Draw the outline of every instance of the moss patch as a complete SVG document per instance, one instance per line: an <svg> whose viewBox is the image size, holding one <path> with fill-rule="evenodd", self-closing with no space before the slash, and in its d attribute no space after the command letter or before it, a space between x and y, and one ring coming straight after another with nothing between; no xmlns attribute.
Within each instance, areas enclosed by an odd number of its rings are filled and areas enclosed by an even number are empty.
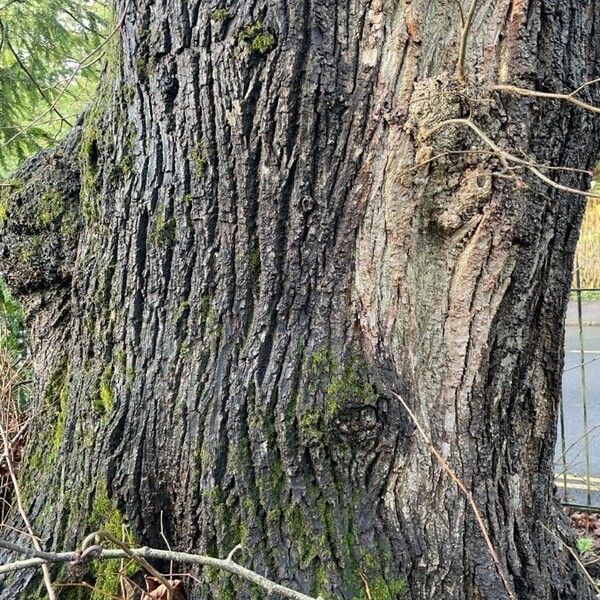
<svg viewBox="0 0 600 600"><path fill-rule="evenodd" d="M406 589L406 581L403 579L397 579L388 581L379 575L377 578L370 582L367 580L365 587L368 585L370 589L370 594L371 600L396 600L399 594ZM365 588L365 590L365 600L367 597Z"/></svg>
<svg viewBox="0 0 600 600"><path fill-rule="evenodd" d="M45 193L39 198L38 203L37 217L39 224L45 227L51 224L60 218L63 214L65 210L63 199L61 197L57 192L50 191Z"/></svg>
<svg viewBox="0 0 600 600"><path fill-rule="evenodd" d="M176 222L174 218L166 218L161 212L154 217L150 230L149 240L152 245L159 246L163 246L173 242L175 238L176 226Z"/></svg>
<svg viewBox="0 0 600 600"><path fill-rule="evenodd" d="M106 70L105 75L101 80L95 96L96 100L85 117L83 126L79 157L81 176L81 190L80 194L82 211L88 225L94 224L98 221L100 214L101 165L102 159L113 143L113 133L105 117L113 96L114 88L112 83L121 57L119 40L118 36L114 36L105 47L107 53Z"/></svg>
<svg viewBox="0 0 600 600"><path fill-rule="evenodd" d="M99 380L97 390L92 402L92 406L95 413L104 419L112 412L114 401L114 396L111 383L113 372L112 368L105 369Z"/></svg>
<svg viewBox="0 0 600 600"><path fill-rule="evenodd" d="M213 21L218 23L223 22L231 18L231 11L227 8L218 8L213 10L211 14L211 18Z"/></svg>
<svg viewBox="0 0 600 600"><path fill-rule="evenodd" d="M265 55L271 51L276 45L277 42L275 36L266 28L261 20L256 20L255 22L241 29L238 35L239 39L247 44L252 52L259 55Z"/></svg>
<svg viewBox="0 0 600 600"><path fill-rule="evenodd" d="M195 176L199 179L203 178L207 170L208 162L205 156L204 146L200 143L195 146L192 150L191 155L191 159Z"/></svg>
<svg viewBox="0 0 600 600"><path fill-rule="evenodd" d="M360 358L352 357L341 366L334 366L334 372L330 382L326 389L325 396L325 412L327 417L331 417L342 407L350 403L357 404L364 406L375 406L378 396L373 386L368 380L366 376L367 368L366 364Z"/></svg>
<svg viewBox="0 0 600 600"><path fill-rule="evenodd" d="M9 212L10 201L8 192L4 190L0 195L0 225L4 224L7 221Z"/></svg>
<svg viewBox="0 0 600 600"><path fill-rule="evenodd" d="M54 461L63 442L68 411L68 404L70 388L69 373L69 364L67 359L63 359L51 374L44 395L44 406L47 412L48 417L53 419L54 424L47 457L50 462ZM40 460L36 460L35 452L30 459L35 462L44 463L43 456L36 457Z"/></svg>
<svg viewBox="0 0 600 600"><path fill-rule="evenodd" d="M323 441L333 421L340 411L347 406L362 408L369 406L375 406L378 398L377 392L368 378L368 367L360 357L351 356L341 363L336 360L329 349L323 349L312 354L307 360L304 366L305 377L309 393L315 399L314 406L306 408L300 416L301 429L306 436L314 441Z"/></svg>
<svg viewBox="0 0 600 600"><path fill-rule="evenodd" d="M0 225L4 224L8 219L12 193L13 194L23 188L23 183L19 180L15 178L7 179L0 183Z"/></svg>
<svg viewBox="0 0 600 600"><path fill-rule="evenodd" d="M95 531L104 530L121 539L122 533L123 520L122 516L112 501L109 497L106 481L101 478L97 485L94 496L90 513L88 519L88 525L91 531Z"/></svg>
<svg viewBox="0 0 600 600"><path fill-rule="evenodd" d="M128 545L133 546L135 541L125 528L123 517L109 497L105 480L100 480L97 486L88 520L88 525L91 531L103 530L122 540L126 531L125 540ZM93 567L95 582L94 590L91 595L92 600L103 600L119 593L120 573L120 561L94 561ZM138 568L134 565L130 565L124 574L130 574Z"/></svg>
<svg viewBox="0 0 600 600"><path fill-rule="evenodd" d="M45 482L51 473L55 462L65 437L68 409L70 385L69 363L66 358L61 358L50 374L43 392L42 401L43 401L42 410L45 419L43 429L34 433L35 443L29 443L19 470L19 480L21 492L25 502L37 496L38 492L37 488L40 484L39 476ZM39 477L31 477L32 471L37 472Z"/></svg>

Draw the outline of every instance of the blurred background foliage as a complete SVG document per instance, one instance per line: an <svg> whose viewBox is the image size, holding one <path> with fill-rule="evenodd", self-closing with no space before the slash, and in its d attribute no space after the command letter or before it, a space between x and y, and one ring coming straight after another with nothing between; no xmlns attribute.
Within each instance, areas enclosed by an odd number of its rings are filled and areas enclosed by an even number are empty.
<svg viewBox="0 0 600 600"><path fill-rule="evenodd" d="M99 0L0 0L0 176L5 176L17 167L20 162L29 155L52 144L66 134L85 105L93 95L102 66L102 49L94 52L108 34L108 26L112 13L110 5Z"/></svg>
<svg viewBox="0 0 600 600"><path fill-rule="evenodd" d="M579 279L575 278L575 282L579 281L581 287L587 289L600 288L600 199L591 198L588 201L578 243L576 264L579 272ZM600 195L600 162L594 174L592 192ZM600 292L592 292L585 295L589 299L600 300ZM573 287L577 287L576 282Z"/></svg>
<svg viewBox="0 0 600 600"><path fill-rule="evenodd" d="M0 0L0 178L7 176L28 156L53 144L67 133L93 95L104 63L104 41L109 33L113 10L110 1L92 0ZM0 279L0 350L18 362L23 356L24 344L21 314L18 304L10 295L4 283Z"/></svg>
<svg viewBox="0 0 600 600"><path fill-rule="evenodd" d="M15 467L19 463L22 449L26 438L25 431L30 418L31 377L28 350L24 334L23 317L20 305L11 295L4 284L0 279L0 425L3 435L0 445L4 457L8 452ZM0 464L0 527L2 526L11 508L13 497L13 489L7 463L4 459ZM4 442L4 435L10 441L8 449Z"/></svg>

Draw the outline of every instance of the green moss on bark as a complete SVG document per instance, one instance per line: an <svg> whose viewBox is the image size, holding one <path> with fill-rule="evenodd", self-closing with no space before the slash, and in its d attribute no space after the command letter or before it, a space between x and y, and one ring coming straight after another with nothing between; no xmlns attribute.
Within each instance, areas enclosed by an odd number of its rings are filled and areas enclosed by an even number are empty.
<svg viewBox="0 0 600 600"><path fill-rule="evenodd" d="M263 56L270 52L276 45L277 41L274 35L266 28L261 20L256 20L255 22L241 29L238 34L239 39L244 42L247 43L252 53Z"/></svg>
<svg viewBox="0 0 600 600"><path fill-rule="evenodd" d="M28 466L39 469L55 461L64 438L66 423L70 388L69 371L69 361L65 358L60 360L50 376L44 392L44 410L50 425L51 436L46 447L39 443L29 455L27 461Z"/></svg>
<svg viewBox="0 0 600 600"><path fill-rule="evenodd" d="M176 233L176 222L174 218L165 216L163 206L158 206L150 227L149 236L150 243L155 246L164 246L174 242Z"/></svg>
<svg viewBox="0 0 600 600"><path fill-rule="evenodd" d="M217 8L212 11L211 15L211 19L215 22L220 23L225 21L231 18L231 11L227 8Z"/></svg>
<svg viewBox="0 0 600 600"><path fill-rule="evenodd" d="M205 155L205 151L203 146L200 142L192 149L191 156L191 160L193 168L193 171L197 179L203 178L206 172L208 166L208 162Z"/></svg>
<svg viewBox="0 0 600 600"><path fill-rule="evenodd" d="M0 226L2 226L9 218L11 199L12 194L22 188L22 182L14 178L12 179L8 179L0 182Z"/></svg>
<svg viewBox="0 0 600 600"><path fill-rule="evenodd" d="M131 546L135 545L134 540L125 524L121 513L109 497L106 482L101 478L96 488L90 514L88 518L88 526L91 531L105 531L120 539L124 539L127 544ZM121 571L120 566L120 561L94 561L92 565L93 575L95 579L94 590L91 594L91 600L102 600L111 597L119 593ZM136 570L136 566L131 566L124 574L129 574Z"/></svg>
<svg viewBox="0 0 600 600"><path fill-rule="evenodd" d="M9 212L10 202L10 197L9 192L4 188L0 194L0 225L2 225L7 221Z"/></svg>
<svg viewBox="0 0 600 600"><path fill-rule="evenodd" d="M70 385L69 364L67 358L60 358L51 372L43 393L43 412L45 416L43 430L34 432L34 436L28 445L19 470L19 484L24 503L26 504L38 494L37 488L40 484L40 476L44 482L50 476L64 439L67 419ZM32 471L38 473L38 477L31 477Z"/></svg>
<svg viewBox="0 0 600 600"><path fill-rule="evenodd" d="M376 405L378 396L375 388L368 378L368 367L360 357L352 355L341 363L335 359L329 349L325 348L314 353L305 361L304 372L304 377L309 394L313 400L299 417L301 430L306 438L316 443L324 442L330 430L333 420L344 407L351 406L363 408Z"/></svg>
<svg viewBox="0 0 600 600"><path fill-rule="evenodd" d="M96 393L93 400L92 405L94 412L103 419L106 419L112 411L114 403L114 394L112 388L112 381L113 371L112 367L108 367L104 371L98 382L97 392Z"/></svg>
<svg viewBox="0 0 600 600"><path fill-rule="evenodd" d="M57 407L56 418L52 440L50 455L52 462L56 459L59 450L64 438L65 429L68 410L68 405L70 388L69 373L69 366L66 360L59 370L55 373L55 379L51 380L51 386L49 390L50 397L49 401Z"/></svg>
<svg viewBox="0 0 600 600"><path fill-rule="evenodd" d="M65 210L64 202L60 195L54 191L49 191L42 195L38 200L37 213L37 218L39 223L42 227L46 227L56 221L64 214Z"/></svg>
<svg viewBox="0 0 600 600"><path fill-rule="evenodd" d="M107 60L105 73L97 90L94 104L85 116L83 125L79 156L81 189L80 193L81 209L89 227L98 221L100 214L101 169L100 164L103 152L113 144L114 133L105 121L114 91L113 79L120 60L120 47L119 36L114 36L106 45ZM119 119L119 114L115 112L109 114L115 119Z"/></svg>

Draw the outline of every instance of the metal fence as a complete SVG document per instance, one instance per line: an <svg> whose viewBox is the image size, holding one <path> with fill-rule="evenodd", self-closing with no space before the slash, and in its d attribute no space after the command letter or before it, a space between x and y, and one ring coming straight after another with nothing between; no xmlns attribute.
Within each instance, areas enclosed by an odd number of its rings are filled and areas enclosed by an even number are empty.
<svg viewBox="0 0 600 600"><path fill-rule="evenodd" d="M565 504L576 507L600 509L600 288L582 288L578 268L575 275L575 284L568 310L565 338L565 366L563 376L563 394L560 410L558 439L555 458L556 472L556 483L561 498Z"/></svg>

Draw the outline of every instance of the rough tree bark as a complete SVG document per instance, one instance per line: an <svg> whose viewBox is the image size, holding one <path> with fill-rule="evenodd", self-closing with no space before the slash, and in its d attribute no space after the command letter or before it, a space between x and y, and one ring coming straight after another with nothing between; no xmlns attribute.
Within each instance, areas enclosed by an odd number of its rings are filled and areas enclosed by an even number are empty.
<svg viewBox="0 0 600 600"><path fill-rule="evenodd" d="M581 599L593 597L575 563L545 527L563 531L553 492L553 449L561 378L563 323L573 252L585 200L558 192L521 170L506 170L494 155L445 152L488 148L465 126L449 125L430 133L442 120L469 116L502 147L542 163L589 168L598 149L599 120L575 107L554 101L502 96L490 89L498 82L551 91L568 91L595 75L600 56L600 4L595 0L479 0L468 37L465 82L455 75L466 1L392 0L236 0L226 5L196 0L118 0L117 14L126 13L97 101L61 147L32 159L16 174L1 238L0 270L27 306L35 361L38 411L27 450L22 483L34 523L49 548L71 547L89 529L128 522L139 542L161 546L160 522L173 548L224 555L240 540L246 544L245 564L289 586L338 598L436 598L499 600L508 596L467 503L425 447L394 393L405 397L433 441L475 495L517 599ZM191 598L261 597L255 590L217 573L203 572ZM39 580L29 573L5 582L0 598L34 598ZM552 176L567 185L585 187L585 176L557 171ZM97 581L110 590L110 573L100 572ZM584 92L590 101L600 99L592 87Z"/></svg>

